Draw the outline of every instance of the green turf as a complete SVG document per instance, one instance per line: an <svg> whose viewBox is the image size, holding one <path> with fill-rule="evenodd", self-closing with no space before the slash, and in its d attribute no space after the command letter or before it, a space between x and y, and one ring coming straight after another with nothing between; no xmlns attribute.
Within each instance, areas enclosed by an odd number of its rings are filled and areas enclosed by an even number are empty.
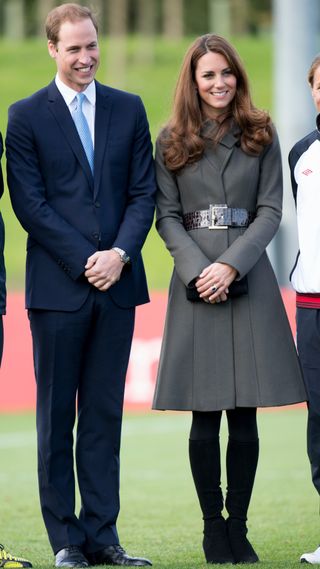
<svg viewBox="0 0 320 569"><path fill-rule="evenodd" d="M116 87L121 87L141 95L147 109L153 141L161 127L168 118L174 87L184 52L194 38L189 38L176 42L155 38L152 44L152 48L138 37L129 38L126 46L127 60L127 67L122 79L115 63L119 47L101 40L101 64L97 79ZM45 40L36 39L21 43L0 41L1 92L0 107L0 130L5 133L8 106L18 99L25 97L49 82L54 75L55 67L47 53ZM249 74L255 104L271 111L272 88L271 71L271 39L267 37L246 37L233 40L244 61ZM13 215L7 194L3 199L2 207L7 233L6 255L9 289L22 288L24 277L25 235ZM144 255L150 288L159 290L167 287L172 265L171 259L155 230L152 229L144 249ZM139 55L142 51L153 54L149 61Z"/></svg>
<svg viewBox="0 0 320 569"><path fill-rule="evenodd" d="M201 544L202 525L200 512L192 482L187 458L188 434L190 423L190 414L150 413L145 415L126 415L124 421L121 466L121 511L118 525L122 544L133 554L149 556L158 569L205 568ZM261 559L260 567L287 569L297 567L300 553L316 548L319 542L318 498L312 486L305 446L306 409L296 409L287 411L259 412L261 454L248 523L251 539ZM10 549L32 558L35 567L46 569L52 566L52 555L39 511L36 477L35 421L33 414L0 416L0 542L4 541ZM226 428L224 420L221 439L223 451L226 444Z"/></svg>

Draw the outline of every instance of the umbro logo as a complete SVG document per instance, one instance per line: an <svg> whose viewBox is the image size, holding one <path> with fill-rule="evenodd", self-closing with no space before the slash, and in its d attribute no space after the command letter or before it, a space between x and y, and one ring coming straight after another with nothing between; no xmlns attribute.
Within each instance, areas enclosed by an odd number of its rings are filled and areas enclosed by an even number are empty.
<svg viewBox="0 0 320 569"><path fill-rule="evenodd" d="M305 169L307 170L302 171L302 175L303 174L307 176L313 173L314 172L310 169Z"/></svg>

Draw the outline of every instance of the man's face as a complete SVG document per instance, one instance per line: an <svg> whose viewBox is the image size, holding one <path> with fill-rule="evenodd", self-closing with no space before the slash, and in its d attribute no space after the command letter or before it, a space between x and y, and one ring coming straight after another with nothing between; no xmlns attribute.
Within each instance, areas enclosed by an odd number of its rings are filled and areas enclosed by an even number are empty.
<svg viewBox="0 0 320 569"><path fill-rule="evenodd" d="M56 44L49 40L48 45L49 55L56 60L58 74L61 80L69 87L79 92L83 91L91 83L95 76L99 63L99 50L96 30L90 18L76 20L76 22L66 21L61 25L59 35L59 42Z"/></svg>
<svg viewBox="0 0 320 569"><path fill-rule="evenodd" d="M320 67L317 67L314 74L313 81L313 85L311 89L314 102L316 108L318 113L320 112Z"/></svg>

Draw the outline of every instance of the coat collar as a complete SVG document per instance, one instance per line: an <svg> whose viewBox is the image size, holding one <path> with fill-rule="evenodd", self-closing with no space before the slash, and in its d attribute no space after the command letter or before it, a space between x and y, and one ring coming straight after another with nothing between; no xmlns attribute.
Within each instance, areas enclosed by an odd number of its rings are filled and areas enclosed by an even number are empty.
<svg viewBox="0 0 320 569"><path fill-rule="evenodd" d="M228 132L224 136L219 143L220 144L228 148L231 148L239 142L239 136L241 132L239 126L235 123L233 123ZM214 134L217 128L217 122L209 119L204 122L204 123L201 129L201 135L207 137L210 133Z"/></svg>
<svg viewBox="0 0 320 569"><path fill-rule="evenodd" d="M99 189L102 170L103 161L105 154L107 144L110 134L110 121L113 103L111 94L111 90L96 81L96 102L95 125L95 144L94 167L95 172L94 179L94 194L97 195Z"/></svg>
<svg viewBox="0 0 320 569"><path fill-rule="evenodd" d="M93 186L93 177L86 155L81 142L75 125L68 108L63 98L56 85L55 81L52 81L48 87L48 106L49 110L54 116L62 132L72 149L75 155L82 167L88 179L90 186Z"/></svg>
<svg viewBox="0 0 320 569"><path fill-rule="evenodd" d="M222 175L226 167L233 152L235 146L239 146L239 142L240 128L234 123L218 144L216 150L209 142L204 155L212 166ZM214 121L206 121L201 132L205 135L214 132L215 126Z"/></svg>
<svg viewBox="0 0 320 569"><path fill-rule="evenodd" d="M100 181L103 159L110 129L108 127L111 115L112 103L111 90L96 81L96 102L95 125L95 130L94 179L75 125L73 121L69 110L63 98L56 85L55 80L48 85L48 103L49 109L56 119L58 124L82 167L87 177L89 184L94 190L95 196L98 191Z"/></svg>

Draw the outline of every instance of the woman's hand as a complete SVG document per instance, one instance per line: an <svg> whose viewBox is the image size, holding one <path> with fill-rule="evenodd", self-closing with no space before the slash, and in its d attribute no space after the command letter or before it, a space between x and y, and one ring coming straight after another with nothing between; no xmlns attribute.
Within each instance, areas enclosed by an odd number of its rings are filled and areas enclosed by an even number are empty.
<svg viewBox="0 0 320 569"><path fill-rule="evenodd" d="M206 302L214 303L222 301L223 302L227 300L228 296L228 288L238 274L236 269L228 264L218 263L213 263L205 268L200 275L196 282L196 286L200 296Z"/></svg>

